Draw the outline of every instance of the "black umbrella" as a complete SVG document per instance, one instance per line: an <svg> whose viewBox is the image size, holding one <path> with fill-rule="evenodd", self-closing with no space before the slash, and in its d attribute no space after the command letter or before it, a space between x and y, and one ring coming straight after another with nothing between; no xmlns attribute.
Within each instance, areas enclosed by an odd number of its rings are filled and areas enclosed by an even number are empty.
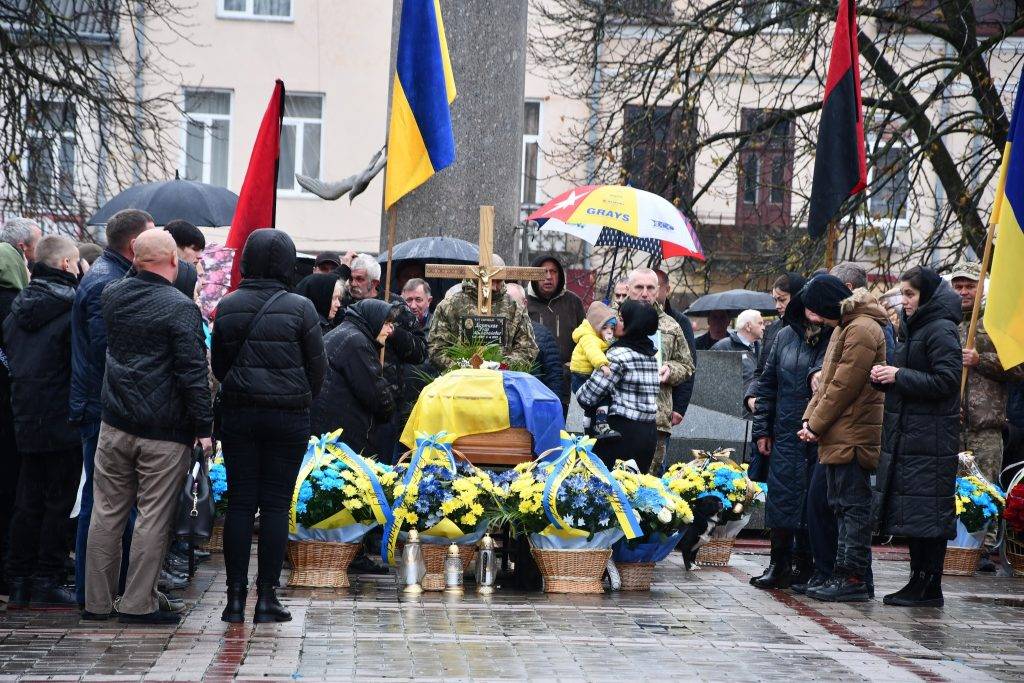
<svg viewBox="0 0 1024 683"><path fill-rule="evenodd" d="M415 238L395 245L393 252L393 262L415 260L434 263L434 262L476 264L479 260L479 250L477 246L467 241L461 239L443 236ZM380 263L385 263L387 259L387 251L383 251L378 258Z"/></svg>
<svg viewBox="0 0 1024 683"><path fill-rule="evenodd" d="M697 317L705 317L712 311L726 311L733 317L745 310L751 309L766 313L774 314L776 312L774 300L770 294L744 289L736 289L723 292L708 294L697 299L686 311L686 315Z"/></svg>
<svg viewBox="0 0 1024 683"><path fill-rule="evenodd" d="M152 215L156 224L162 226L173 220L182 219L200 227L217 227L230 225L238 199L236 194L227 189L194 181L176 179L168 181L141 184L126 189L103 205L88 221L88 225L105 225L116 212L125 209L141 209Z"/></svg>

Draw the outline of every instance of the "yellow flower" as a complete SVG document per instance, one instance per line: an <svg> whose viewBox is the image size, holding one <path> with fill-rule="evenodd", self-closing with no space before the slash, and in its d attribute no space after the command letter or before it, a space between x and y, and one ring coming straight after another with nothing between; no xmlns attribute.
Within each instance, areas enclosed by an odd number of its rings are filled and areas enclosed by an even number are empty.
<svg viewBox="0 0 1024 683"><path fill-rule="evenodd" d="M345 494L349 496L353 496L357 495L358 491L356 487L351 485L345 485L342 490Z"/></svg>
<svg viewBox="0 0 1024 683"><path fill-rule="evenodd" d="M411 524L416 524L419 520L418 515L410 510L405 513L405 520Z"/></svg>
<svg viewBox="0 0 1024 683"><path fill-rule="evenodd" d="M396 498L402 495L405 491L405 487L403 484L399 484L394 487L393 493Z"/></svg>
<svg viewBox="0 0 1024 683"><path fill-rule="evenodd" d="M469 513L466 514L461 517L461 521L462 523L471 525L476 523L478 519L476 515Z"/></svg>

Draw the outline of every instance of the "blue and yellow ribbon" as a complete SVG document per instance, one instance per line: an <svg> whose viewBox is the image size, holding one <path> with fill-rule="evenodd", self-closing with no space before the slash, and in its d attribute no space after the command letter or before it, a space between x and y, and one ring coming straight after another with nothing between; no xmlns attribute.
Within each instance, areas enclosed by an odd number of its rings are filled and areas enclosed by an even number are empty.
<svg viewBox="0 0 1024 683"><path fill-rule="evenodd" d="M391 517L386 524L382 538L381 555L382 560L390 565L394 564L394 552L399 535L406 518L406 511L404 507L406 495L410 487L418 484L422 476L422 471L425 466L433 463L425 456L436 453L440 455L449 471L456 473L456 465L452 447L454 436L442 431L431 436L421 432L416 434L416 446L402 481L403 493L397 497L391 510Z"/></svg>
<svg viewBox="0 0 1024 683"><path fill-rule="evenodd" d="M542 502L545 513L554 528L560 531L569 527L557 511L557 494L562 484L578 465L582 465L595 477L610 486L612 492L608 497L608 501L627 539L639 538L644 535L637 517L622 487L592 450L595 440L585 436L574 436L563 430L560 435L561 451L542 457L538 462L551 462L552 468L546 482Z"/></svg>

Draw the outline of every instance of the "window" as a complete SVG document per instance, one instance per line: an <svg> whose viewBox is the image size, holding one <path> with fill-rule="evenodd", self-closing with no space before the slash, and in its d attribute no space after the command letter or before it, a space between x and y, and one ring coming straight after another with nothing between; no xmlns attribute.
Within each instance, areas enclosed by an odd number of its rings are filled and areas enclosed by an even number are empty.
<svg viewBox="0 0 1024 683"><path fill-rule="evenodd" d="M295 180L296 172L319 180L321 176L322 114L323 95L286 95L282 128L277 188L284 191L301 191Z"/></svg>
<svg viewBox="0 0 1024 683"><path fill-rule="evenodd" d="M218 0L218 16L225 18L257 19L266 20L287 21L292 19L292 0Z"/></svg>
<svg viewBox="0 0 1024 683"><path fill-rule="evenodd" d="M542 105L540 101L526 101L524 105L524 135L523 140L521 202L527 205L538 205L537 196L539 172L539 154L541 111Z"/></svg>
<svg viewBox="0 0 1024 683"><path fill-rule="evenodd" d="M694 152L686 150L695 135L696 111L681 107L627 105L624 112L623 147L622 163L626 184L661 195L670 201L679 202L684 208L690 206L694 185Z"/></svg>
<svg viewBox="0 0 1024 683"><path fill-rule="evenodd" d="M183 167L185 179L198 181L227 188L229 177L229 159L231 116L231 93L223 91L186 89L184 93L185 134Z"/></svg>
<svg viewBox="0 0 1024 683"><path fill-rule="evenodd" d="M76 113L73 105L64 102L44 101L29 101L26 108L27 137L26 176L28 184L28 201L34 204L49 205L56 201L64 203L73 201L75 186L74 180L76 149L75 144Z"/></svg>
<svg viewBox="0 0 1024 683"><path fill-rule="evenodd" d="M776 120L778 112L746 109L742 112L742 131L759 131L750 136L739 153L737 225L783 226L789 222L793 165L793 138L792 125L789 120ZM767 116L773 117L768 128L759 130L768 123Z"/></svg>
<svg viewBox="0 0 1024 683"><path fill-rule="evenodd" d="M871 219L895 221L905 220L907 216L907 206L910 182L908 165L911 150L900 141L891 139L878 143L874 152L874 163L868 167L868 211Z"/></svg>
<svg viewBox="0 0 1024 683"><path fill-rule="evenodd" d="M742 25L747 26L767 25L764 30L784 31L805 28L807 24L807 9L805 0L743 0L740 5L741 21Z"/></svg>

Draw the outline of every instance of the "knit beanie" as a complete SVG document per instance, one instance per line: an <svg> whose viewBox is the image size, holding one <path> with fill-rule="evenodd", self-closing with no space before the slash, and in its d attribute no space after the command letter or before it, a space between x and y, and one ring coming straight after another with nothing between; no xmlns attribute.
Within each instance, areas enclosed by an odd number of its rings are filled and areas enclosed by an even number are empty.
<svg viewBox="0 0 1024 683"><path fill-rule="evenodd" d="M588 309L586 316L588 323L592 326L595 331L599 332L608 320L616 316L616 312L607 305L599 301L594 301Z"/></svg>
<svg viewBox="0 0 1024 683"><path fill-rule="evenodd" d="M841 316L840 303L851 296L851 292L839 278L828 274L821 274L813 277L805 286L801 292L800 296L805 308L828 320L839 320Z"/></svg>

